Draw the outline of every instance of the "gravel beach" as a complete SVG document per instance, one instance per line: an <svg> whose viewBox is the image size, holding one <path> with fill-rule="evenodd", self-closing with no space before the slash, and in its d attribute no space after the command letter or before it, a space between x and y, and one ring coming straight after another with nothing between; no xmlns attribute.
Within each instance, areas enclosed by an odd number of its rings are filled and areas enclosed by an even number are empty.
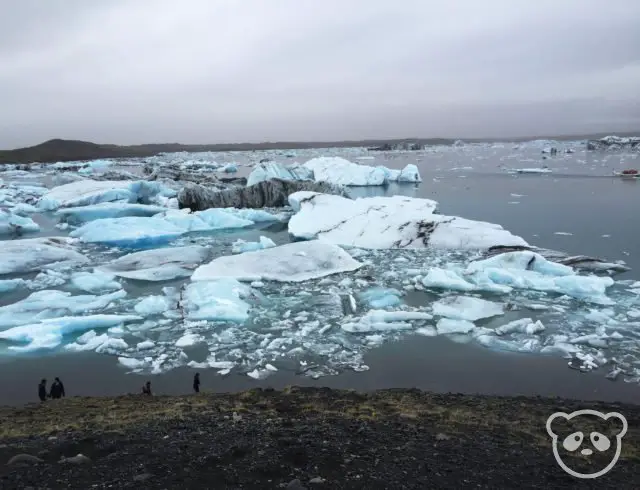
<svg viewBox="0 0 640 490"><path fill-rule="evenodd" d="M111 398L71 398L24 406L0 408L0 489L39 488L124 488L303 489L523 488L637 488L640 481L640 405L582 402L556 398L498 397L427 393L416 390L383 390L367 393L319 388L290 387L282 391L256 389L234 394L204 393L186 396L153 396L133 395ZM571 412L585 408L625 415L629 431L623 436L621 458L609 473L597 479L578 479L565 473L555 461L545 420L556 411ZM608 458L606 452L589 457L571 456L563 460L577 471L587 472ZM615 451L615 436L610 448ZM566 426L569 434L576 429Z"/></svg>

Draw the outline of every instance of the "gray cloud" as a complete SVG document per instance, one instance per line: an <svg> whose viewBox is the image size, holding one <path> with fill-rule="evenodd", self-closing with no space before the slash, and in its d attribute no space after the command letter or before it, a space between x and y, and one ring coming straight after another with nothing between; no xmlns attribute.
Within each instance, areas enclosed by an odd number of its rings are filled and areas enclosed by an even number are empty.
<svg viewBox="0 0 640 490"><path fill-rule="evenodd" d="M0 147L17 147L57 137L126 144L155 141L208 142L348 139L413 136L491 136L633 130L640 127L640 3L636 0L543 0L516 2L509 0L462 1L395 0L332 0L301 2L297 0L215 0L167 0L90 2L83 0L3 0L0 15Z"/></svg>

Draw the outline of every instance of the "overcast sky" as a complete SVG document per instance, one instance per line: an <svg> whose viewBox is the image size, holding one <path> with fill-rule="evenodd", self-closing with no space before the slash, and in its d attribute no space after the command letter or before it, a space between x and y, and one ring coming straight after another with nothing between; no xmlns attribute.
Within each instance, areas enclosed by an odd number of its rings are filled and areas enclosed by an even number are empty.
<svg viewBox="0 0 640 490"><path fill-rule="evenodd" d="M79 139L105 143L179 142L190 143L293 140L328 140L397 137L469 137L640 130L640 0L232 0L0 0L0 148L10 148L38 143L51 138Z"/></svg>

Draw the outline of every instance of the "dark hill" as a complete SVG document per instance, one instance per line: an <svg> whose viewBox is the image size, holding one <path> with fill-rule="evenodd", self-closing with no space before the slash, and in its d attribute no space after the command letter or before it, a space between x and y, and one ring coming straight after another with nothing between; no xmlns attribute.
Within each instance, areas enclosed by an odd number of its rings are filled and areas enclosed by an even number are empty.
<svg viewBox="0 0 640 490"><path fill-rule="evenodd" d="M89 160L105 158L126 158L147 157L167 152L238 151L285 149L297 149L343 147L365 147L377 149L394 148L415 148L433 145L451 145L456 140L449 138L404 138L402 139L378 139L323 142L274 142L190 145L176 143L148 144L124 146L109 144L100 144L75 140L53 139L31 147L0 151L0 163L45 163ZM598 139L611 133L601 133L586 135L536 136L516 138L461 138L466 142L522 142L537 139L573 140ZM638 135L638 133L619 133L613 133L622 136Z"/></svg>

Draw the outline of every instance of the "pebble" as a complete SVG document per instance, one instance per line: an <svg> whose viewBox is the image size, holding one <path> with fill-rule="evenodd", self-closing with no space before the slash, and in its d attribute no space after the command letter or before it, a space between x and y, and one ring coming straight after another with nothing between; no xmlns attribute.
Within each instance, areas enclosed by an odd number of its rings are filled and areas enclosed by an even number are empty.
<svg viewBox="0 0 640 490"><path fill-rule="evenodd" d="M306 490L306 487L302 485L301 481L299 479L296 479L292 480L287 484L286 489L291 490Z"/></svg>
<svg viewBox="0 0 640 490"><path fill-rule="evenodd" d="M72 457L66 458L64 457L58 462L63 463L70 463L78 465L85 464L91 464L92 462L90 458L81 454Z"/></svg>
<svg viewBox="0 0 640 490"><path fill-rule="evenodd" d="M27 454L19 454L14 456L8 461L7 465L26 463L33 464L38 463L42 463L45 461L35 456Z"/></svg>
<svg viewBox="0 0 640 490"><path fill-rule="evenodd" d="M137 482L141 482L149 480L153 475L150 473L144 473L142 474L141 474L134 476L133 480Z"/></svg>

